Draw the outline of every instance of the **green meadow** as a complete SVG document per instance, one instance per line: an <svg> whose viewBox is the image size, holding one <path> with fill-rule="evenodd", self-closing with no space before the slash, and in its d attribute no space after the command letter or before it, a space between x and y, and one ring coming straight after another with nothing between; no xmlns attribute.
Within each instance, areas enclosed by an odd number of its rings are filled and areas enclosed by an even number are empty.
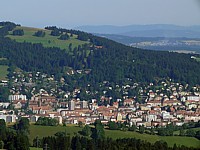
<svg viewBox="0 0 200 150"><path fill-rule="evenodd" d="M155 143L157 141L162 140L167 142L169 146L173 146L174 144L179 145L184 145L190 147L199 147L200 149L200 142L198 139L191 137L172 136L161 136L145 134L141 134L137 132L126 131L114 130L106 130L105 128L105 133L107 138L108 137L115 139L120 138L135 138L151 142L151 143ZM79 127L74 125L67 125L67 127L59 126L55 127L47 126L41 126L31 125L30 128L30 143L32 143L33 139L37 136L40 138L47 136L52 136L57 132L61 131L65 132L71 136L72 136L78 133L78 131L80 131L83 129Z"/></svg>
<svg viewBox="0 0 200 150"><path fill-rule="evenodd" d="M57 47L63 49L68 49L70 43L72 43L72 48L79 46L77 45L82 45L89 42L87 42L78 40L77 37L77 35L74 35L67 40L58 40L59 36L52 36L50 35L51 31L49 30L35 28L25 27L17 27L14 29L23 29L24 31L24 35L22 36L13 36L11 31L10 34L6 37L8 37L17 41L18 42L25 42L36 43L40 43L45 47ZM43 37L39 37L33 36L35 32L40 31L38 30L43 30L45 32L45 36Z"/></svg>
<svg viewBox="0 0 200 150"><path fill-rule="evenodd" d="M6 80L8 72L8 70L7 72L8 66L6 65L0 65L0 80Z"/></svg>

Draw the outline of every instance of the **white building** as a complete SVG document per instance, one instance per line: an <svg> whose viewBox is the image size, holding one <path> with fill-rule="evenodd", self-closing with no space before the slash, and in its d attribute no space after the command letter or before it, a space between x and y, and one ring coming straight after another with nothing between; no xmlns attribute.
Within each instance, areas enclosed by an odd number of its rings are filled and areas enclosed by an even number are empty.
<svg viewBox="0 0 200 150"><path fill-rule="evenodd" d="M27 100L27 99L26 95L9 95L9 98L7 98L11 101L20 100Z"/></svg>

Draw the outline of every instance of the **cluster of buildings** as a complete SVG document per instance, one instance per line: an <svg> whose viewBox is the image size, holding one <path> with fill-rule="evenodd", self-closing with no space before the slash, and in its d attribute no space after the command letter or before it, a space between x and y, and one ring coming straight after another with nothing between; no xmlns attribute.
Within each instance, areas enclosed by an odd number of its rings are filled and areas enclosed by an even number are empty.
<svg viewBox="0 0 200 150"><path fill-rule="evenodd" d="M57 82L54 77L39 72L33 73L29 73L15 72L12 78L12 88L10 90L11 96L10 94L5 102L0 102L0 119L3 119L7 122L16 122L19 117L27 117L33 123L37 121L39 117L49 117L57 119L60 124L66 123L67 124L76 124L81 121L82 123L89 124L94 123L96 119L100 119L105 124L110 121L119 122L127 122L131 125L135 125L137 126L144 125L145 127L164 126L170 123L180 126L185 123L192 122L190 121L198 122L200 119L200 87L198 86L190 88L188 84L184 85L179 83L175 83L170 80L158 80L157 83L141 84L132 82L132 80L128 78L125 85L121 85L112 83L112 84L107 81L98 84L99 87L96 89L91 87L89 83L85 88L77 87L73 87L69 88L63 77ZM73 71L75 70L70 70L67 75L72 76L76 73L77 75L81 74L81 70ZM1 82L0 86L7 86L8 82ZM84 96L91 97L87 99ZM82 93L83 97L79 97Z"/></svg>
<svg viewBox="0 0 200 150"><path fill-rule="evenodd" d="M112 107L108 102L106 106L104 105L98 105L97 99L92 99L90 102L86 101L82 101L78 99L74 99L67 101L60 101L53 96L46 96L42 95L38 96L34 96L29 100L27 100L26 95L10 95L9 97L10 103L0 103L0 107L2 111L0 111L0 119L3 119L7 122L15 122L20 116L30 118L30 122L36 122L39 117L49 117L57 119L60 124L64 123L69 124L78 124L80 121L85 124L89 124L94 123L96 119L100 119L105 124L110 121L119 122L128 122L132 125L138 126L143 125L146 127L161 126L165 126L170 123L172 123L175 125L180 126L191 121L198 122L200 119L200 95L188 95L181 97L181 100L178 100L175 95L169 96L171 97L156 95L154 92L150 91L149 94L144 103L141 104L135 101L134 98L130 98L126 99L122 102L119 101L113 102ZM101 101L109 101L109 99L102 97ZM17 114L14 110L18 110ZM14 109L8 109L9 107Z"/></svg>

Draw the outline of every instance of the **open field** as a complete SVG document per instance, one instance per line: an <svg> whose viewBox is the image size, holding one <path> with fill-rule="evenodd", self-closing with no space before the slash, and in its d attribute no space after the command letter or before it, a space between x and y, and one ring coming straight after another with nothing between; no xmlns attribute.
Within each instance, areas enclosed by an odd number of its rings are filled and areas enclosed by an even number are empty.
<svg viewBox="0 0 200 150"><path fill-rule="evenodd" d="M173 146L176 142L177 145L184 145L190 147L200 147L200 142L198 139L190 137L171 136L161 136L144 134L140 134L136 132L125 131L127 132L116 130L105 130L106 136L114 139L121 138L135 138L148 141L152 143L156 142L157 141L162 140L167 142L169 146ZM77 126L71 125L67 125L67 127L60 126L56 127L46 126L41 126L31 125L30 128L30 140L31 144L33 140L36 136L40 136L38 137L41 138L45 136L49 136L53 135L57 132L59 131L63 131L70 134L71 136L75 134L73 133L76 133L82 129Z"/></svg>
<svg viewBox="0 0 200 150"><path fill-rule="evenodd" d="M169 146L173 146L176 142L176 145L183 145L191 147L200 147L200 141L198 139L189 137L172 136L161 136L145 134L141 134L136 132L125 131L127 132L116 130L110 131L112 130L106 130L106 136L110 137L114 139L121 138L136 138L154 143L157 141L162 140L167 142Z"/></svg>
<svg viewBox="0 0 200 150"><path fill-rule="evenodd" d="M82 45L86 43L88 43L83 41L78 40L76 35L72 35L74 36L69 38L71 39L67 40L58 40L59 36L51 36L50 33L52 31L48 30L35 28L23 27L16 27L16 29L23 29L24 31L24 35L22 36L15 36L11 35L12 32L9 33L11 34L6 37L11 37L9 38L14 39L18 42L24 42L36 43L40 43L45 47L58 47L62 49L68 49L70 43L72 43L72 48L79 46L77 45ZM38 30L42 30L46 32L45 37L39 37L33 36L35 32L40 31Z"/></svg>
<svg viewBox="0 0 200 150"><path fill-rule="evenodd" d="M67 134L74 135L74 133L79 133L77 132L83 130L77 126L66 126L68 127L60 126L43 126L31 125L30 128L30 136L29 140L31 144L33 140L37 135L40 138L48 136L52 136L56 133L60 131L66 132Z"/></svg>
<svg viewBox="0 0 200 150"><path fill-rule="evenodd" d="M0 80L6 80L8 72L8 70L7 72L8 66L4 65L0 65Z"/></svg>

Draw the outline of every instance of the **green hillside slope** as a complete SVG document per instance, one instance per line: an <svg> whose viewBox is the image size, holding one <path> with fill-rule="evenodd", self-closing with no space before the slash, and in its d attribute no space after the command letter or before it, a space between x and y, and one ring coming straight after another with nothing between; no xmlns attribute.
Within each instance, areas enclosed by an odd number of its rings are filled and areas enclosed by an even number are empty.
<svg viewBox="0 0 200 150"><path fill-rule="evenodd" d="M77 39L77 35L74 35L67 40L58 40L59 36L52 36L50 35L51 31L49 30L34 28L29 27L25 27L17 26L14 30L22 29L24 31L24 35L22 36L16 36L12 35L12 31L10 31L8 37L12 39L17 41L18 42L25 42L36 43L40 43L45 47L57 47L63 49L68 49L70 43L72 44L72 48L74 48L78 46L78 45L82 45L87 43L89 42L82 41ZM40 37L34 36L35 32L40 31L40 30L45 32L46 33L44 37Z"/></svg>

